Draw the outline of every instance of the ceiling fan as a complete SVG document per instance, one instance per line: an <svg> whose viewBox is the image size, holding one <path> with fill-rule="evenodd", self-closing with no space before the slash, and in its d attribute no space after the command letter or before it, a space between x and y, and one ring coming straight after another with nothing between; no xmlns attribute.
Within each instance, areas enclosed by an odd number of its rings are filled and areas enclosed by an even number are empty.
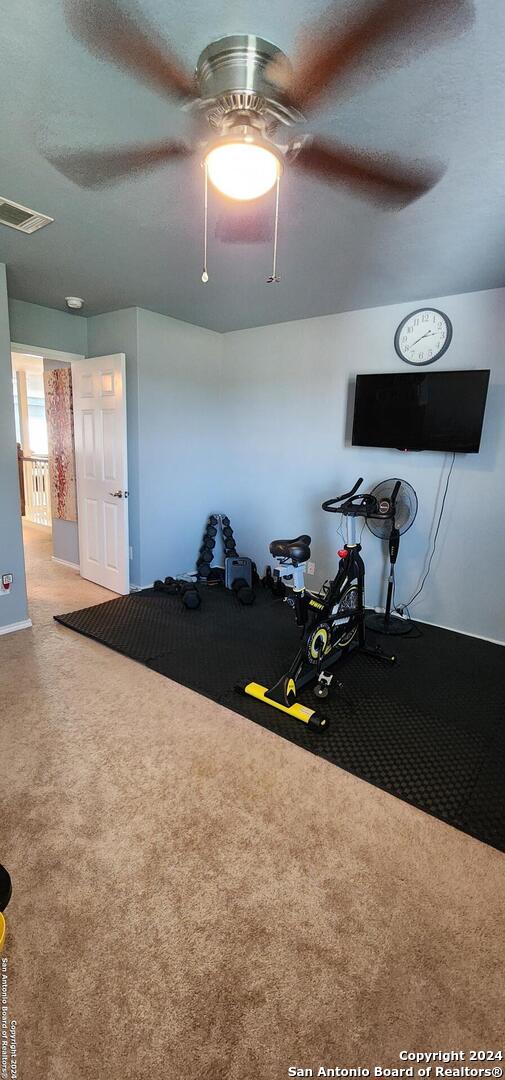
<svg viewBox="0 0 505 1080"><path fill-rule="evenodd" d="M206 261L208 179L222 194L244 202L261 197L276 186L276 207L273 274L269 281L276 281L276 248L280 178L285 167L294 167L363 196L387 208L401 208L430 191L445 171L440 165L402 162L391 155L379 155L316 136L286 131L305 122L306 112L337 82L366 68L364 61L370 52L400 45L402 59L467 28L473 20L473 0L362 0L353 16L339 21L339 3L335 3L325 19L304 36L293 64L278 47L255 35L232 35L211 43L200 55L193 76L137 8L122 9L119 0L64 0L67 21L72 33L96 55L110 60L162 93L177 98L200 121L201 136L192 147L182 140L167 139L153 144L100 151L74 151L46 154L51 163L81 187L94 188L117 182L122 178L200 153L205 172L205 250L203 280L208 280Z"/></svg>

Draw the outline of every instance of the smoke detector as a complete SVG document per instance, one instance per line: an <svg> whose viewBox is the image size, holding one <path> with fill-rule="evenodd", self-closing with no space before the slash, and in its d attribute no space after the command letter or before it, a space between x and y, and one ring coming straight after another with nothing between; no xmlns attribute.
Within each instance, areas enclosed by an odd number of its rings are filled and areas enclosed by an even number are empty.
<svg viewBox="0 0 505 1080"><path fill-rule="evenodd" d="M65 301L68 308L72 310L78 310L82 309L84 303L83 299L75 296L69 296L65 297Z"/></svg>

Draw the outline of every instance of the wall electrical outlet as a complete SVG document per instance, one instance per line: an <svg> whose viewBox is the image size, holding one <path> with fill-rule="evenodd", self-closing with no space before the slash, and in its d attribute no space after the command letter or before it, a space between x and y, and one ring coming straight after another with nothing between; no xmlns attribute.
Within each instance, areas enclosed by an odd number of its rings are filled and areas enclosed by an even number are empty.
<svg viewBox="0 0 505 1080"><path fill-rule="evenodd" d="M311 561L307 563L307 574L310 575L314 575L315 573L315 562Z"/></svg>
<svg viewBox="0 0 505 1080"><path fill-rule="evenodd" d="M0 595L7 595L10 591L13 581L13 573L6 573L2 575L0 581Z"/></svg>

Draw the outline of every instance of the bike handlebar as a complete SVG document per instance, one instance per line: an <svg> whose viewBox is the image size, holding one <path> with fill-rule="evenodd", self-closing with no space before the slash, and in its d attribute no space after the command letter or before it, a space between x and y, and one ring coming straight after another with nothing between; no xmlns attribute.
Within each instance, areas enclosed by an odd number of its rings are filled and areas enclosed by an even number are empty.
<svg viewBox="0 0 505 1080"><path fill-rule="evenodd" d="M328 500L322 503L322 509L325 511L339 513L339 507L333 504L342 502L353 497L359 488L363 481L363 478L359 478L352 489L349 492Z"/></svg>
<svg viewBox="0 0 505 1080"><path fill-rule="evenodd" d="M401 480L397 480L394 486L390 497L386 500L388 507L384 508L378 502L376 497L371 494L363 494L356 497L356 503L353 499L364 479L360 477L349 492L323 502L321 507L324 511L344 514L348 516L381 517L392 519L392 528L395 524L396 501L401 485Z"/></svg>

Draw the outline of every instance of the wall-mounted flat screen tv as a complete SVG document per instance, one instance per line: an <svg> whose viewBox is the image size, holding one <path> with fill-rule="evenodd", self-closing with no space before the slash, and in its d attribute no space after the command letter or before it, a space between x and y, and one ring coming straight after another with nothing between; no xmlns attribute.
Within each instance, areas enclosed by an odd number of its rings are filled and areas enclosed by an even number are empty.
<svg viewBox="0 0 505 1080"><path fill-rule="evenodd" d="M394 448L404 450L452 451L466 453L475 453L479 450L490 371L489 369L383 374L361 374L357 375L352 438L353 445Z"/></svg>

